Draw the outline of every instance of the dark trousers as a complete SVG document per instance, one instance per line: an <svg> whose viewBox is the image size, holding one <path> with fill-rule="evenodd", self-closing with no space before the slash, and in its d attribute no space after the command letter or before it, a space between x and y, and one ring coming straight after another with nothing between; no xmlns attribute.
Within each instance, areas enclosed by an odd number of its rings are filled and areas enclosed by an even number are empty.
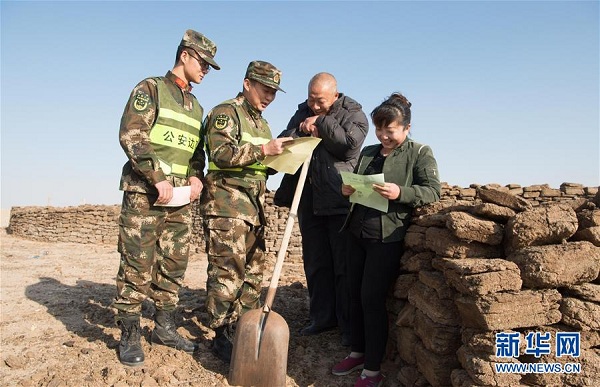
<svg viewBox="0 0 600 387"><path fill-rule="evenodd" d="M351 302L350 306L351 326L351 350L357 352L364 352L365 356L364 368L369 370L378 371L385 354L388 336L388 317L386 307L386 299L391 286L398 276L403 242L383 243L375 240L358 238L349 233L349 277Z"/></svg>
<svg viewBox="0 0 600 387"><path fill-rule="evenodd" d="M312 323L318 326L339 326L343 334L349 335L349 289L347 281L347 233L339 233L347 215L315 216L310 209L304 208L299 211L299 225L302 237L303 258L304 268L310 299L310 309L309 316Z"/></svg>

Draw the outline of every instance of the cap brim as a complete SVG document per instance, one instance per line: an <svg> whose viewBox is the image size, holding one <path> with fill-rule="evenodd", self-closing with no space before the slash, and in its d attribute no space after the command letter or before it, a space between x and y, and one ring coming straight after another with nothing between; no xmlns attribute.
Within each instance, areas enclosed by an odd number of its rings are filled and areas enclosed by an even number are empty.
<svg viewBox="0 0 600 387"><path fill-rule="evenodd" d="M286 93L283 89L279 87L276 83L267 81L264 79L260 77L249 75L246 78L254 80L266 86L282 92Z"/></svg>
<svg viewBox="0 0 600 387"><path fill-rule="evenodd" d="M255 80L258 82L268 87L285 93L285 91L277 85L273 83L267 83L263 81L259 80Z"/></svg>
<svg viewBox="0 0 600 387"><path fill-rule="evenodd" d="M202 54L203 53L198 53L206 62L210 64L210 66L217 70L220 70L220 66L211 58L207 56Z"/></svg>

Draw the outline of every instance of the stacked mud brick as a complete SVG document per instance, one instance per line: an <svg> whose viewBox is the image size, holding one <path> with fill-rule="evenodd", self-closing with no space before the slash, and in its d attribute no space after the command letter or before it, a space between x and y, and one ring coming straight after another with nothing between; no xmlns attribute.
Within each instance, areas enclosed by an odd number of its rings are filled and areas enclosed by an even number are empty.
<svg viewBox="0 0 600 387"><path fill-rule="evenodd" d="M265 210L267 223L266 232L266 250L270 260L274 261L280 249L281 244L288 221L289 215L289 208L276 206L273 202L273 193L268 193L265 199ZM299 228L297 216L292 219L293 223L292 231L286 251L286 262L302 262L302 251L301 236Z"/></svg>
<svg viewBox="0 0 600 387"><path fill-rule="evenodd" d="M117 244L119 206L83 205L71 207L12 207L8 231L12 234L29 239L40 241L86 243Z"/></svg>
<svg viewBox="0 0 600 387"><path fill-rule="evenodd" d="M476 199L479 188L493 188L526 199L532 206L536 206L542 203L570 201L580 198L593 198L598 191L598 187L586 187L581 184L565 182L560 185L560 188L551 188L548 184L534 185L524 187L518 184L510 184L503 186L493 183L484 185L472 184L466 188L458 186L452 186L446 183L442 183L442 195L441 200L464 200L471 201Z"/></svg>
<svg viewBox="0 0 600 387"><path fill-rule="evenodd" d="M551 200L533 203L504 189L486 186L473 188L466 200L445 200L416 210L405 240L405 252L401 259L403 271L394 288L395 305L403 305L392 318L396 323L392 330L398 367L397 380L403 386L476 386L559 385L582 386L600 385L600 193L592 199L578 198L559 202ZM549 332L552 341L556 332L580 332L581 353L579 358L548 356L524 355L525 336L530 332ZM499 362L553 363L560 362L581 363L581 372L577 374L497 373L493 364ZM496 333L516 333L520 335L520 357L496 357ZM388 351L390 358L394 358L394 351Z"/></svg>
<svg viewBox="0 0 600 387"><path fill-rule="evenodd" d="M80 243L95 243L116 244L118 236L118 219L121 207L117 205L84 205L67 207L36 206L28 207L11 207L11 212L8 232L27 239L42 241L54 241ZM273 204L273 193L269 192L266 197L265 204L265 213L267 221L266 234L266 250L270 260L274 260L279 248L284 232L288 216L288 207L278 207ZM192 207L192 233L191 246L198 252L204 251L205 244L203 231L202 218L198 204L195 202ZM301 260L302 252L300 234L296 218L287 251L287 259L293 261Z"/></svg>
<svg viewBox="0 0 600 387"><path fill-rule="evenodd" d="M118 232L118 218L120 205L84 205L68 207L12 207L8 231L16 235L26 238L45 241L57 241L81 243L116 243ZM442 201L455 200L475 201L478 188L493 188L525 198L534 206L550 201L571 201L577 198L593 198L599 187L587 187L574 183L562 183L559 189L550 188L547 184L525 187L515 184L503 186L496 184L488 184L484 186L473 184L467 188L451 186L444 182L442 189ZM265 215L267 220L266 235L267 242L266 251L272 259L278 252L288 215L288 208L274 206L273 201L274 192L268 192L265 201ZM198 251L204 251L204 239L202 221L197 201L192 207L192 246ZM301 259L301 237L296 220L288 248L288 256L292 259Z"/></svg>

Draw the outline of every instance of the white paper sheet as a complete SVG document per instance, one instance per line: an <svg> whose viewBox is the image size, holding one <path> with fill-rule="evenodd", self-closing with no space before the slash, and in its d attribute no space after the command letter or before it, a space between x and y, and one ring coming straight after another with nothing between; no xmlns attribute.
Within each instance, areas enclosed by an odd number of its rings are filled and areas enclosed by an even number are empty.
<svg viewBox="0 0 600 387"><path fill-rule="evenodd" d="M173 187L173 197L169 202L165 204L161 204L155 203L154 206L177 207L182 206L190 203L191 190L191 186L185 186L181 187Z"/></svg>

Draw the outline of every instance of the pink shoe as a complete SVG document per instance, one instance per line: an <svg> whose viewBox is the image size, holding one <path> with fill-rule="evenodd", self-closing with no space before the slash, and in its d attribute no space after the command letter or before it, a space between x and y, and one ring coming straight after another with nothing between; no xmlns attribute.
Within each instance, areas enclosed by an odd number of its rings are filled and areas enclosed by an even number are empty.
<svg viewBox="0 0 600 387"><path fill-rule="evenodd" d="M376 376L370 377L363 374L360 375L357 379L355 383L354 387L380 387L382 384L384 377L381 373Z"/></svg>
<svg viewBox="0 0 600 387"><path fill-rule="evenodd" d="M364 368L364 356L357 358L353 358L348 356L340 362L335 365L332 369L332 374L339 376L347 375L351 373L356 370L360 370Z"/></svg>

